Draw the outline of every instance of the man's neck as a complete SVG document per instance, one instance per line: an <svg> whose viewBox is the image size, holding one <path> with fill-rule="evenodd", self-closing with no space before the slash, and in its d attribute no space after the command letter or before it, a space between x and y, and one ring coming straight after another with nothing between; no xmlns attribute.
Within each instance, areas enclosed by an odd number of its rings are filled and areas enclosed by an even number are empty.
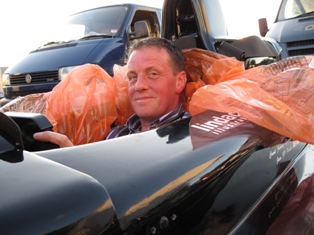
<svg viewBox="0 0 314 235"><path fill-rule="evenodd" d="M149 128L152 122L151 121L147 121L141 120L141 132L143 132L149 130Z"/></svg>

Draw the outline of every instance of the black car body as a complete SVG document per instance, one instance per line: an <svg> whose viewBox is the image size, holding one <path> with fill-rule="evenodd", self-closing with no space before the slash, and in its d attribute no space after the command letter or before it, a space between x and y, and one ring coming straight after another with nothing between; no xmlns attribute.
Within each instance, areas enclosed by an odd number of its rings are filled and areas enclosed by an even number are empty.
<svg viewBox="0 0 314 235"><path fill-rule="evenodd" d="M286 204L294 191L308 173L305 169L306 162L313 156L313 149L307 144L289 139L282 139L276 134L247 121L234 113L225 114L212 111L207 112L163 126L158 129L106 141L73 147L32 152L23 149L23 143L29 136L25 128L19 129L14 115L0 113L1 120L0 137L1 144L0 179L1 184L0 199L0 234L7 234L234 234L265 234ZM237 122L234 128L229 128L219 135L195 128L196 123L207 121L216 121L227 116L234 117L233 124ZM38 124L45 117L34 113Z"/></svg>

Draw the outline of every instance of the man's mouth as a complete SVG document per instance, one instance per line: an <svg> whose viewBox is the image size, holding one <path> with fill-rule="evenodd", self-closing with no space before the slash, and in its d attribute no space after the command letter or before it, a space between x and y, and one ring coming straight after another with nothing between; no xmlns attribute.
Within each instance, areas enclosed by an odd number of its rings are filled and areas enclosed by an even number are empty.
<svg viewBox="0 0 314 235"><path fill-rule="evenodd" d="M152 97L148 97L147 96L143 97L139 97L135 98L135 101L138 102L144 102L149 100L153 98Z"/></svg>

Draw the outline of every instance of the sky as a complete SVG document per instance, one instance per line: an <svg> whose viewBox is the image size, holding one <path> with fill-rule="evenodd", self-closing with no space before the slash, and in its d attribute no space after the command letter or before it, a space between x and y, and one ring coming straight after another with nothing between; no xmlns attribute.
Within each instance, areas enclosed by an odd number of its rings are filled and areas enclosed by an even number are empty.
<svg viewBox="0 0 314 235"><path fill-rule="evenodd" d="M72 0L56 0L52 1L42 0L12 0L8 1L3 1L0 7L0 67L6 67L11 66L31 51L35 49L43 43L50 41L44 37L52 26L60 20L71 14L84 10L105 5L109 5L119 3L131 2L146 5L162 8L163 0L90 0L86 1ZM239 28L236 32L246 35L258 34L257 19L264 17L269 18L268 23L271 24L275 18L276 13L280 0L226 0L233 9L240 9L226 14L231 17L227 20L235 26ZM252 31L247 31L249 29Z"/></svg>

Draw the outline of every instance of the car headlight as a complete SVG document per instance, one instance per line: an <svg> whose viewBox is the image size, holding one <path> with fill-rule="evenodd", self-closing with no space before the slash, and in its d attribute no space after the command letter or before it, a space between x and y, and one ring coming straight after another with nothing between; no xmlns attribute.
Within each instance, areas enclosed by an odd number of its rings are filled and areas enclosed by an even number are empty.
<svg viewBox="0 0 314 235"><path fill-rule="evenodd" d="M65 67L59 68L58 73L58 79L61 81L65 79L65 77L75 68L79 66L68 66L70 67Z"/></svg>
<svg viewBox="0 0 314 235"><path fill-rule="evenodd" d="M10 85L10 74L6 74L6 73L2 75L2 85L5 86Z"/></svg>

